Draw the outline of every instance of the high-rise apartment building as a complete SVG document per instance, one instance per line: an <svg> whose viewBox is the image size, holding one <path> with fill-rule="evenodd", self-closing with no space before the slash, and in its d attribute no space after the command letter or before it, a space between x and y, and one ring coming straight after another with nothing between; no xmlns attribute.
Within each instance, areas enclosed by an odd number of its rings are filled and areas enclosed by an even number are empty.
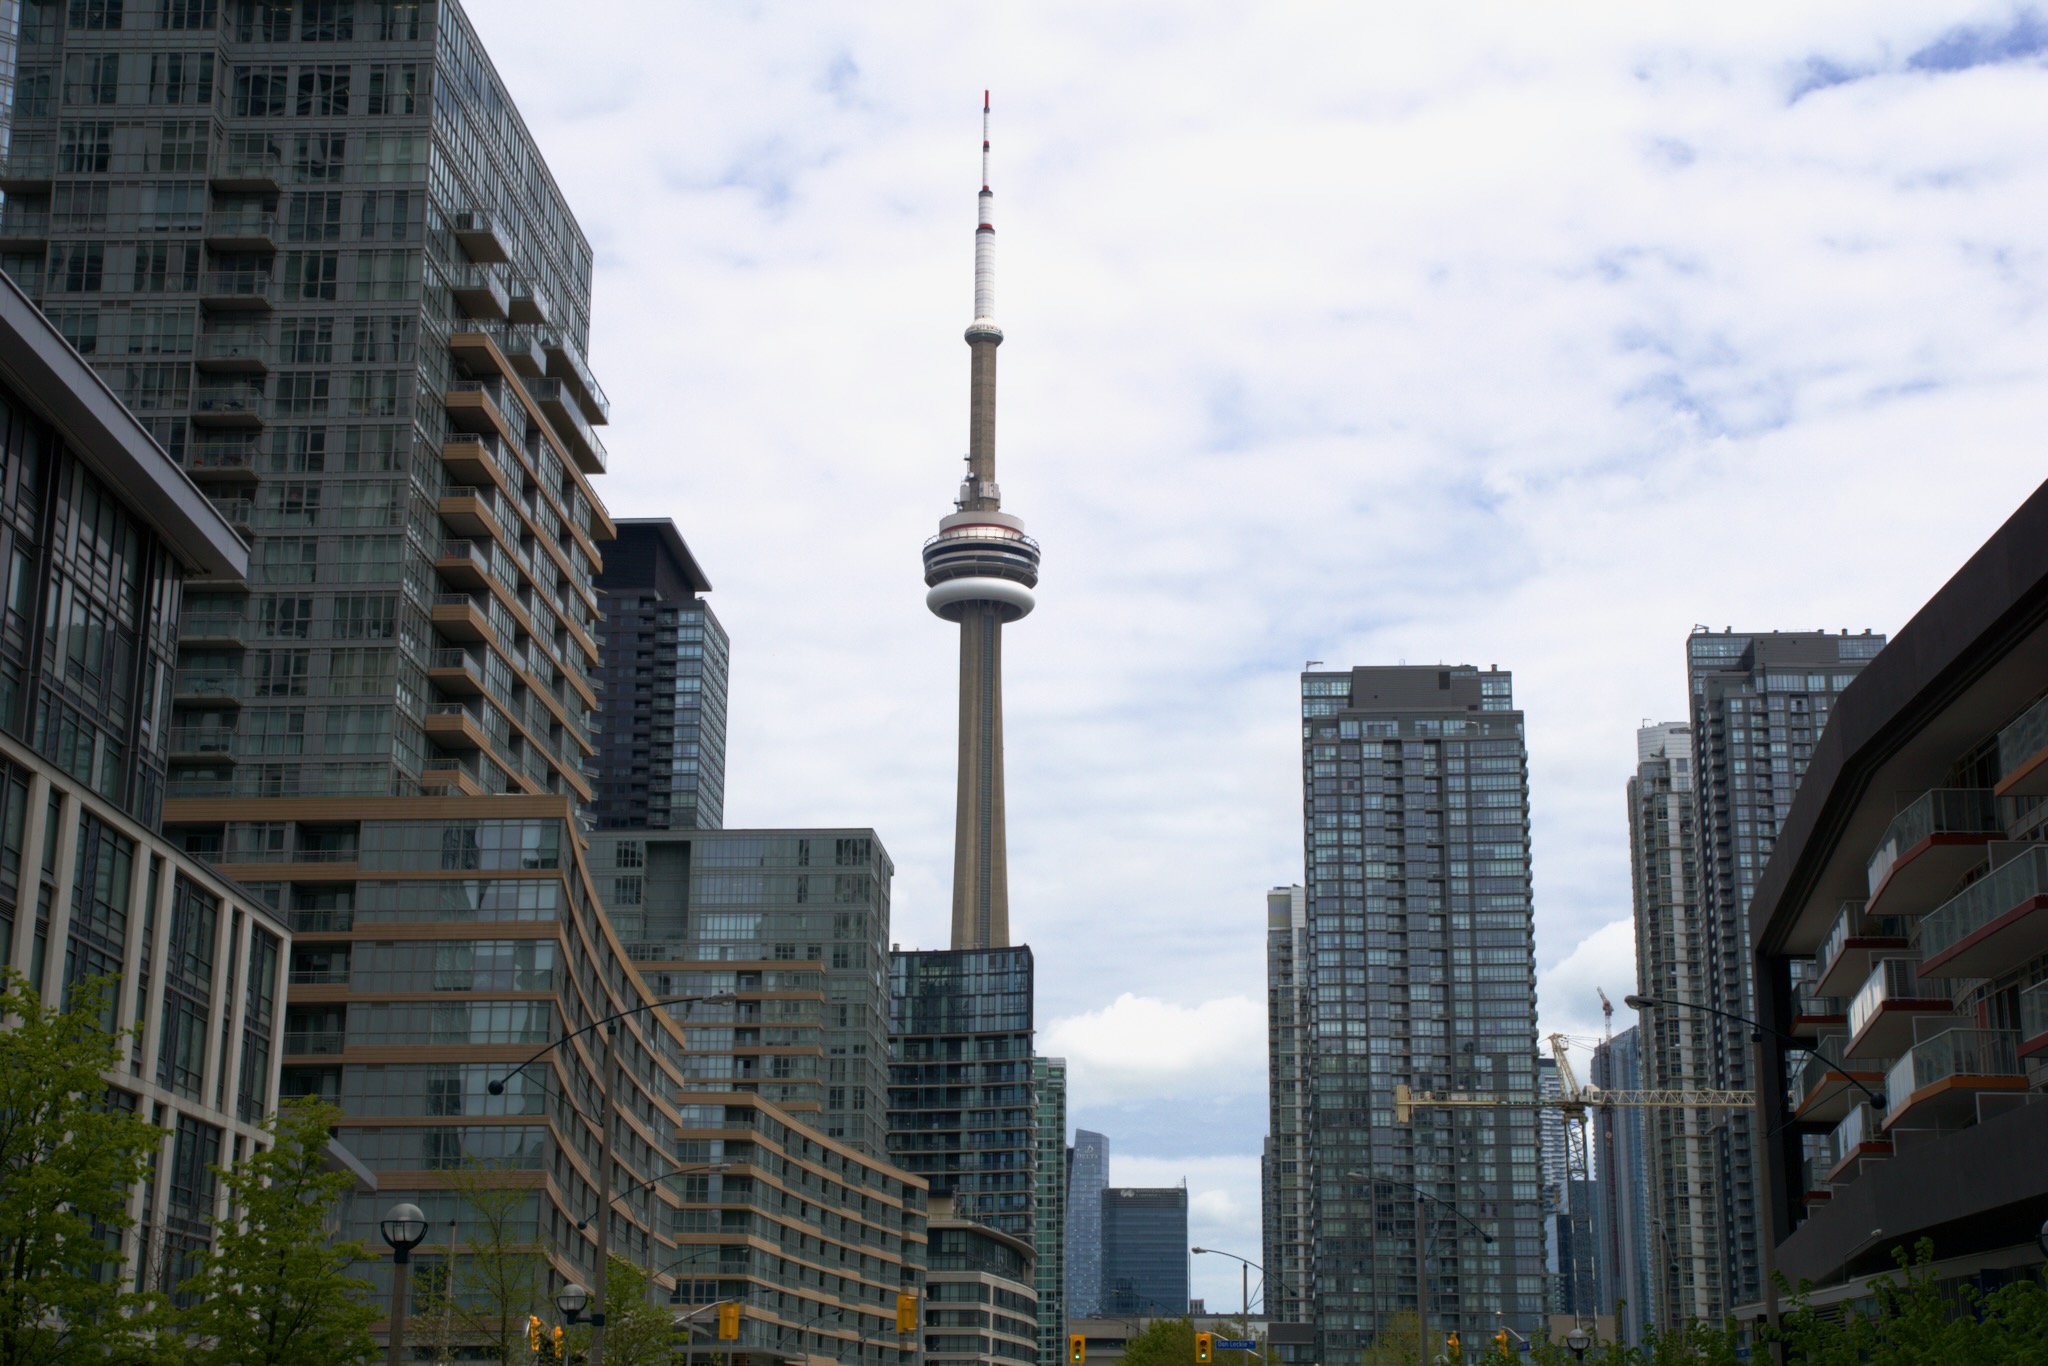
<svg viewBox="0 0 2048 1366"><path fill-rule="evenodd" d="M1264 1299L1268 1316L1278 1322L1303 1323L1311 1316L1312 1247L1314 1182L1307 1141L1310 1084L1307 976L1309 961L1306 890L1298 885L1271 889L1267 895L1267 989L1269 1085L1269 1130L1262 1154Z"/></svg>
<svg viewBox="0 0 2048 1366"><path fill-rule="evenodd" d="M241 1161L263 1140L261 1125L276 1104L288 931L273 909L160 835L156 823L169 745L164 696L177 644L176 611L181 589L237 583L247 568L247 548L21 292L0 280L0 562L9 566L9 591L0 612L0 963L21 972L50 1008L88 978L111 979L104 1024L136 1033L121 1064L107 1075L109 1103L148 1118L162 1134L146 1183L128 1199L132 1225L114 1261L138 1289L171 1293L197 1270L225 1208L211 1167Z"/></svg>
<svg viewBox="0 0 2048 1366"><path fill-rule="evenodd" d="M1686 641L1695 756L1694 827L1699 873L1698 966L1690 972L1701 993L1676 999L1704 1002L1740 1019L1755 1017L1749 906L1755 886L1836 698L1883 645L1883 636L1816 632L1737 634L1699 629ZM1688 1199L1711 1201L1720 1236L1712 1269L1719 1282L1719 1310L1724 1314L1761 1301L1763 1286L1753 1113L1738 1109L1711 1112L1712 1160L1704 1193L1690 1190L1695 1174L1687 1169ZM1740 1091L1755 1086L1751 1029L1724 1016L1696 1014L1708 1070L1705 1086Z"/></svg>
<svg viewBox="0 0 2048 1366"><path fill-rule="evenodd" d="M1188 1190L1185 1185L1162 1188L1106 1188L1102 1196L1103 1313L1175 1318L1189 1312L1191 1250L1188 1232Z"/></svg>
<svg viewBox="0 0 2048 1366"><path fill-rule="evenodd" d="M1458 667L1361 667L1302 675L1305 889L1307 901L1310 1092L1305 1104L1315 1183L1315 1294L1322 1361L1348 1358L1418 1304L1417 1263L1426 1262L1429 1327L1476 1341L1497 1331L1496 1310L1524 1336L1542 1330L1544 1283L1536 1112L1529 1108L1418 1109L1408 1124L1397 1120L1394 1087L1496 1094L1527 1105L1535 1101L1535 1011L1526 746L1507 671ZM1493 1233L1490 1244L1455 1218L1415 1217L1417 1186Z"/></svg>
<svg viewBox="0 0 2048 1366"><path fill-rule="evenodd" d="M1079 1319L1098 1315L1101 1305L1101 1221L1102 1193L1108 1184L1110 1141L1106 1135L1076 1128L1070 1155L1068 1185L1066 1288L1068 1318Z"/></svg>
<svg viewBox="0 0 2048 1366"><path fill-rule="evenodd" d="M724 629L701 595L712 587L672 521L665 519L621 519L595 583L603 606L599 676L605 701L596 718L597 747L594 815L599 828L717 830L723 825L729 643Z"/></svg>
<svg viewBox="0 0 2048 1366"><path fill-rule="evenodd" d="M1657 1112L1637 1107L1610 1107L1596 1111L1593 1118L1593 1162L1599 1193L1601 1255L1606 1301L1599 1312L1610 1313L1616 1298L1624 1303L1616 1328L1625 1342L1640 1344L1645 1323L1657 1323L1655 1260L1646 1158L1649 1116ZM1604 1090L1642 1090L1641 1028L1633 1026L1601 1044L1594 1054L1590 1080Z"/></svg>
<svg viewBox="0 0 2048 1366"><path fill-rule="evenodd" d="M1633 916L1639 989L1645 994L1708 1002L1706 930L1700 907L1696 793L1692 738L1687 722L1646 725L1637 732L1638 764L1627 786ZM1726 1122L1722 1111L1669 1107L1643 1111L1644 1152L1653 1252L1647 1263L1655 1278L1654 1321L1669 1328L1690 1320L1720 1322L1728 1309L1720 1266L1723 1224L1715 1193L1717 1130ZM1711 1014L1696 1011L1657 1011L1642 1020L1642 1085L1655 1090L1713 1088Z"/></svg>
<svg viewBox="0 0 2048 1366"><path fill-rule="evenodd" d="M943 1196L932 1202L929 1229L932 1268L929 1278L923 1360L931 1366L1011 1366L1039 1358L1038 1334L1043 1316L1033 1288L1034 1248L1029 1241L958 1214Z"/></svg>
<svg viewBox="0 0 2048 1366"><path fill-rule="evenodd" d="M1036 1109L1037 1151L1035 1179L1035 1273L1040 1366L1060 1366L1065 1359L1067 1210L1067 1065L1063 1058L1036 1057L1032 1069L1033 1098Z"/></svg>

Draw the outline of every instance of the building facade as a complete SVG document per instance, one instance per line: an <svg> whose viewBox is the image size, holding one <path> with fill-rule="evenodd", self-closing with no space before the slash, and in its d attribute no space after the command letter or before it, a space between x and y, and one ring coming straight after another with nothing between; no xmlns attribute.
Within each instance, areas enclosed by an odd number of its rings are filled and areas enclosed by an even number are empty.
<svg viewBox="0 0 2048 1366"><path fill-rule="evenodd" d="M930 1220L930 1269L924 1345L925 1361L994 1366L1041 1361L1038 1338L1043 1317L1034 1290L1033 1243L954 1213L943 1196L933 1202Z"/></svg>
<svg viewBox="0 0 2048 1366"><path fill-rule="evenodd" d="M1074 1132L1069 1163L1066 1268L1067 1313L1070 1319L1088 1318L1100 1312L1102 1285L1102 1243L1101 1226L1102 1194L1108 1184L1110 1141L1106 1135L1078 1128Z"/></svg>
<svg viewBox="0 0 2048 1366"><path fill-rule="evenodd" d="M1644 1324L1660 1322L1656 1302L1657 1283L1647 1164L1648 1116L1656 1112L1637 1107L1612 1107L1595 1111L1593 1138L1594 1169L1600 1192L1600 1243L1606 1299L1599 1312L1612 1314L1616 1299L1624 1304L1616 1325L1624 1340L1634 1346L1642 1341ZM1641 1028L1633 1026L1602 1043L1594 1054L1591 1081L1604 1090L1642 1090Z"/></svg>
<svg viewBox="0 0 2048 1366"><path fill-rule="evenodd" d="M592 837L589 854L608 914L635 966L656 997L735 993L734 1004L693 1007L686 1028L685 1072L704 1089L759 1093L817 1132L872 1157L886 1152L888 984L884 976L893 864L872 829L669 832L600 832Z"/></svg>
<svg viewBox="0 0 2048 1366"><path fill-rule="evenodd" d="M1036 1247L1037 1114L1033 1093L1033 959L1029 947L890 952L889 1159L927 1182L934 1197L949 1197L956 1216L986 1224Z"/></svg>
<svg viewBox="0 0 2048 1366"><path fill-rule="evenodd" d="M1312 1248L1314 1181L1307 1140L1307 1107L1310 1088L1307 975L1310 962L1306 890L1299 885L1271 889L1267 895L1267 995L1269 1086L1269 1130L1262 1155L1264 1296L1267 1314L1277 1322L1303 1323L1311 1319Z"/></svg>
<svg viewBox="0 0 2048 1366"><path fill-rule="evenodd" d="M1315 1184L1315 1304L1322 1361L1346 1358L1372 1342L1398 1314L1417 1310L1417 1260L1427 1261L1430 1330L1476 1340L1497 1331L1496 1310L1524 1336L1541 1331L1545 1299L1535 1098L1535 1009L1526 746L1507 671L1459 668L1373 667L1302 675L1304 830L1311 1085L1306 1107ZM1406 1125L1397 1120L1393 1090L1402 1082L1419 1091L1452 1090L1498 1095L1515 1107L1418 1110ZM1454 1218L1415 1220L1415 1185L1492 1231L1490 1244Z"/></svg>
<svg viewBox="0 0 2048 1366"><path fill-rule="evenodd" d="M1188 1232L1188 1191L1185 1185L1165 1188L1108 1187L1102 1195L1103 1312L1111 1315L1178 1316L1189 1311L1191 1275L1191 1249Z"/></svg>
<svg viewBox="0 0 2048 1366"><path fill-rule="evenodd" d="M146 1182L131 1194L120 1267L138 1289L169 1293L198 1270L225 1209L211 1166L234 1164L253 1152L276 1102L289 931L274 910L159 834L169 737L167 695L177 644L177 613L182 592L238 583L248 567L247 549L101 380L10 282L0 281L0 563L8 564L8 592L0 616L0 964L21 973L47 1006L59 1007L86 981L106 982L105 1025L136 1032L124 1063L108 1075L110 1103L146 1117L163 1133Z"/></svg>
<svg viewBox="0 0 2048 1366"><path fill-rule="evenodd" d="M2048 488L2038 489L1839 696L1756 888L1751 923L1760 1022L1770 1031L1763 1053L1760 1196L1776 1269L1795 1282L1812 1281L1819 1304L1867 1296L1869 1279L1924 1237L1933 1243L1932 1275L1946 1287L1986 1290L2039 1269L2037 1238L2048 1195L2048 981L2048 863L2042 856L2048 759Z"/></svg>
<svg viewBox="0 0 2048 1366"><path fill-rule="evenodd" d="M1756 1085L1749 1028L1736 1021L1755 1017L1755 1001L1749 951L1751 895L1837 696L1885 643L1882 636L1812 633L1718 634L1699 629L1686 642L1695 757L1694 822L1699 874L1698 967L1688 974L1702 987L1701 995L1676 998L1711 1004L1736 1019L1690 1011L1704 1040L1705 1086L1743 1091ZM1764 1286L1754 1118L1747 1110L1718 1110L1706 1116L1711 1154L1704 1192L1694 1193L1697 1172L1686 1169L1687 1200L1710 1200L1718 1237L1710 1270L1719 1285L1718 1312L1724 1314L1761 1302Z"/></svg>
<svg viewBox="0 0 2048 1366"><path fill-rule="evenodd" d="M1064 1058L1035 1057L1032 1068L1033 1099L1036 1111L1037 1146L1035 1184L1034 1275L1039 1324L1038 1337L1040 1366L1060 1366L1066 1354L1067 1284L1066 1267L1068 1194L1067 1131L1067 1067Z"/></svg>
<svg viewBox="0 0 2048 1366"><path fill-rule="evenodd" d="M599 828L718 830L723 820L729 643L724 629L701 596L711 587L672 521L665 519L621 519L595 583L603 608L599 676L605 701L596 718L597 746L594 815Z"/></svg>

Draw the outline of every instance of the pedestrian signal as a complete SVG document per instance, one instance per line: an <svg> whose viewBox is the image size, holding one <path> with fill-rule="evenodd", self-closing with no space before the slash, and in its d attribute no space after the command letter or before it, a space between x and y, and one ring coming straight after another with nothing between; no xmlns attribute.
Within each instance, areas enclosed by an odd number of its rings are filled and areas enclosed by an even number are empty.
<svg viewBox="0 0 2048 1366"><path fill-rule="evenodd" d="M911 1333L916 1331L918 1326L917 1295L909 1293L899 1293L896 1298L896 1332L901 1333Z"/></svg>
<svg viewBox="0 0 2048 1366"><path fill-rule="evenodd" d="M737 1302L720 1305L718 1321L718 1338L724 1340L737 1340L740 1336L741 1307Z"/></svg>
<svg viewBox="0 0 2048 1366"><path fill-rule="evenodd" d="M1078 1334L1070 1334L1068 1338L1068 1346L1067 1359L1069 1366L1084 1366L1086 1355L1086 1339L1084 1335Z"/></svg>
<svg viewBox="0 0 2048 1366"><path fill-rule="evenodd" d="M1195 1360L1198 1366L1208 1366L1212 1363L1214 1335L1205 1332L1195 1334Z"/></svg>

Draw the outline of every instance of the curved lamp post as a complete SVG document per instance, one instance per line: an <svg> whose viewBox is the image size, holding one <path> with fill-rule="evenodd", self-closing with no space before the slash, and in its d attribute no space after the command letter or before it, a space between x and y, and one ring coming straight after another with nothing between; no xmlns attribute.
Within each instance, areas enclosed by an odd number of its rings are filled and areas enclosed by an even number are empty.
<svg viewBox="0 0 2048 1366"><path fill-rule="evenodd" d="M380 1222L380 1232L393 1254L393 1278L387 1356L388 1366L399 1366L403 1356L410 1254L425 1238L428 1226L426 1215L416 1204L402 1203L391 1208Z"/></svg>
<svg viewBox="0 0 2048 1366"><path fill-rule="evenodd" d="M1271 1299L1270 1288L1264 1287L1266 1273L1263 1267L1239 1255L1218 1249L1195 1246L1190 1250L1195 1254L1220 1255L1239 1261L1241 1265L1241 1316L1249 1323L1249 1295L1248 1274L1250 1269L1260 1270L1267 1300Z"/></svg>
<svg viewBox="0 0 2048 1366"><path fill-rule="evenodd" d="M1420 1186L1405 1180L1363 1171L1347 1171L1346 1177L1372 1183L1382 1183L1404 1187L1416 1195L1418 1334L1418 1366L1428 1366L1427 1337L1427 1245L1424 1234L1425 1222L1425 1201L1445 1209L1480 1235L1488 1246L1495 1242L1495 1237L1454 1205L1423 1190Z"/></svg>
<svg viewBox="0 0 2048 1366"><path fill-rule="evenodd" d="M596 1307L587 1318L593 1329L588 1357L589 1366L602 1366L605 1323L605 1292L609 1253L613 1116L614 1110L611 1038L617 1034L619 1020L675 1005L722 1004L737 1000L733 992L665 998L636 1005L596 1020L553 1041L486 1086L489 1095L504 1095L507 1081L559 1047L602 1027L605 1041L599 1087L601 1106L598 1165L598 1208L603 1216L598 1221L594 1285L589 1292L578 1286L565 1287L564 1294L572 1287L595 1301Z"/></svg>

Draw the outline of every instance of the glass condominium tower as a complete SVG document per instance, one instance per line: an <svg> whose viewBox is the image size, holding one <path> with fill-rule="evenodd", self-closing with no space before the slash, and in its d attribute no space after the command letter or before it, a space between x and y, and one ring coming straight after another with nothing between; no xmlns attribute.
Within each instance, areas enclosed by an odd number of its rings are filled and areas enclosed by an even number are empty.
<svg viewBox="0 0 2048 1366"><path fill-rule="evenodd" d="M1536 1037L1526 742L1508 671L1459 667L1363 667L1302 675L1308 1070L1304 1112L1314 1184L1314 1303L1322 1361L1350 1357L1417 1305L1418 1236L1425 1261L1431 1334L1457 1330L1470 1342L1497 1331L1496 1310L1522 1335L1542 1333L1545 1293L1534 1073ZM1484 1093L1515 1099L1522 1108L1417 1109L1410 1123L1398 1123L1393 1098L1398 1082L1420 1090ZM1417 1187L1493 1234L1491 1244L1434 1204L1417 1228Z"/></svg>
<svg viewBox="0 0 2048 1366"><path fill-rule="evenodd" d="M193 591L185 600L174 727L190 742L171 754L171 799L378 796L434 792L562 794L587 803L597 606L592 580L612 525L588 484L606 460L591 424L606 421L607 401L587 367L592 252L459 5L450 0L101 0L22 4L12 141L1 169L0 262L253 546L247 590Z"/></svg>

